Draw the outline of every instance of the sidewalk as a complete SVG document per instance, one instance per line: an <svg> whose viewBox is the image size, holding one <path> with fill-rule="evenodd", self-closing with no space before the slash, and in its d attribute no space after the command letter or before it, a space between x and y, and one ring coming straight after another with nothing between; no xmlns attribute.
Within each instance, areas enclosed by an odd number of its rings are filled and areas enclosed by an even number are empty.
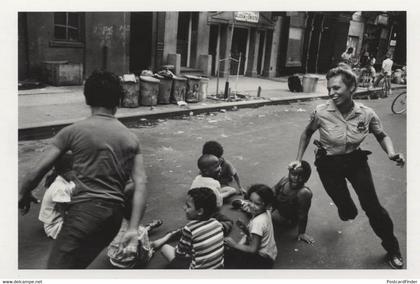
<svg viewBox="0 0 420 284"><path fill-rule="evenodd" d="M208 98L198 103L192 103L182 107L173 104L167 105L158 105L153 107L145 106L134 108L119 108L116 117L126 124L138 122L142 119L155 119L186 115L193 115L205 112L244 107L253 107L271 104L279 104L327 97L326 79L324 75L318 75L319 79L315 93L293 93L289 91L286 77L271 79L247 77L240 76L236 82L236 76L229 77L231 91L247 96L246 100L227 102ZM90 108L86 106L83 91L83 86L67 86L59 87L49 86L44 88L18 91L18 118L19 140L38 139L51 137L63 127L90 115ZM217 78L210 78L208 88L208 96L216 94ZM224 93L225 79L221 78L219 82L219 93ZM257 98L258 87L261 87L261 95Z"/></svg>

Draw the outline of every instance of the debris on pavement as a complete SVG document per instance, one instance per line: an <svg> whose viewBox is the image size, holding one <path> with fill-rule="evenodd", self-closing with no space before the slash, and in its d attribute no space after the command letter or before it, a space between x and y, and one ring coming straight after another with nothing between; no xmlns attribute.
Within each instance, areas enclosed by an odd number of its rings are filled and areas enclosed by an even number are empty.
<svg viewBox="0 0 420 284"><path fill-rule="evenodd" d="M181 107L184 106L189 106L187 105L189 104L184 101L177 101L177 105Z"/></svg>

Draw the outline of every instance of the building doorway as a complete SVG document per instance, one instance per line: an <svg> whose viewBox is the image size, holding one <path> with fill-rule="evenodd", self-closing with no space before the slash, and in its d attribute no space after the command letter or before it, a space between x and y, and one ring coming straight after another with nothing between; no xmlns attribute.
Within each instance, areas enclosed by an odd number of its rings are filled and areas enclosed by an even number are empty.
<svg viewBox="0 0 420 284"><path fill-rule="evenodd" d="M219 37L220 31L220 25L212 25L210 26L209 47L209 53L212 57L212 62L211 73L213 76L217 75L217 70L218 66L217 66L219 58L220 40L220 35Z"/></svg>
<svg viewBox="0 0 420 284"><path fill-rule="evenodd" d="M240 58L239 75L243 75L245 71L245 66L247 54L248 40L248 29L240 28L235 28L233 33L231 50L231 54L232 58L239 60ZM238 66L239 62L232 61L231 63L230 74L232 75L236 75L238 71Z"/></svg>
<svg viewBox="0 0 420 284"><path fill-rule="evenodd" d="M152 48L153 16L153 12L132 12L130 22L130 32L129 71L140 75L141 70L150 69L152 68Z"/></svg>
<svg viewBox="0 0 420 284"><path fill-rule="evenodd" d="M267 40L266 33L265 31L258 31L258 32L260 35L258 51L257 71L258 76L259 75L263 75L264 63L265 59L266 43L267 45L266 40Z"/></svg>
<svg viewBox="0 0 420 284"><path fill-rule="evenodd" d="M181 55L181 66L186 67L191 67L195 66L196 50L197 41L198 19L198 12L179 12L178 22L177 37L177 53Z"/></svg>

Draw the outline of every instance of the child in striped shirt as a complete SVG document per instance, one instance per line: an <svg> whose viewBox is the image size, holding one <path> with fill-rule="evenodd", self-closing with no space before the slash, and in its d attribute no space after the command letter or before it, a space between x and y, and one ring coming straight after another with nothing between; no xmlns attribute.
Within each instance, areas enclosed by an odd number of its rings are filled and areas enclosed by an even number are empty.
<svg viewBox="0 0 420 284"><path fill-rule="evenodd" d="M181 237L176 247L173 247L167 244L163 245L160 252L170 261L168 268L199 269L214 269L223 268L224 262L224 243L222 226L218 221L211 217L217 211L216 198L213 190L204 187L189 189L185 204L184 210L189 221L182 229L181 233ZM155 248L159 242L155 241L153 245Z"/></svg>

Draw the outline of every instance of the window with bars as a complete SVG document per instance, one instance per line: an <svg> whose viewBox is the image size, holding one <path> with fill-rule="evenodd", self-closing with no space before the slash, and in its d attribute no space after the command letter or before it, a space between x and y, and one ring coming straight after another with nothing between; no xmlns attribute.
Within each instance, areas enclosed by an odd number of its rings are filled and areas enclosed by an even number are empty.
<svg viewBox="0 0 420 284"><path fill-rule="evenodd" d="M74 12L54 12L54 38L56 41L60 41L81 42L81 17L80 13Z"/></svg>

